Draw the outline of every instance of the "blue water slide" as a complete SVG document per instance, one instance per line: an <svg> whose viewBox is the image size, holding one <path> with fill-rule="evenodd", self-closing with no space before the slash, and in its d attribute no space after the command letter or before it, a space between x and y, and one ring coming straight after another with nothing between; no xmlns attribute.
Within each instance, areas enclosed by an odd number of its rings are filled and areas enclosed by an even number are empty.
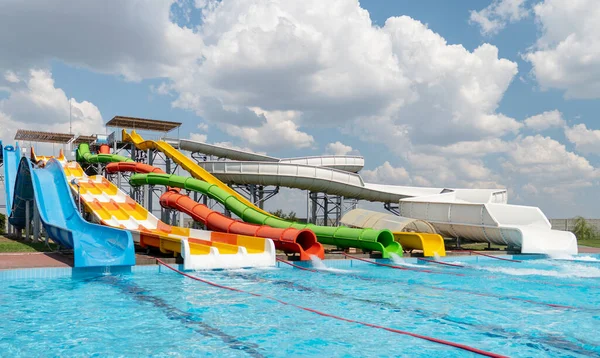
<svg viewBox="0 0 600 358"><path fill-rule="evenodd" d="M14 187L17 174L17 170L19 165L20 153L20 149L17 143L16 147L9 145L2 147L2 157L4 165L5 194L6 208L6 212L7 216L10 216L12 204ZM0 141L0 145L2 144Z"/></svg>
<svg viewBox="0 0 600 358"><path fill-rule="evenodd" d="M77 208L61 164L53 158L42 168L33 167L30 161L26 158L22 158L19 165L14 190L14 198L9 222L17 228L24 228L26 224L26 202L30 201L30 210L36 203L41 221L49 237L55 242L66 248L74 250L74 267L125 266L135 265L134 243L130 232L90 223L83 219Z"/></svg>

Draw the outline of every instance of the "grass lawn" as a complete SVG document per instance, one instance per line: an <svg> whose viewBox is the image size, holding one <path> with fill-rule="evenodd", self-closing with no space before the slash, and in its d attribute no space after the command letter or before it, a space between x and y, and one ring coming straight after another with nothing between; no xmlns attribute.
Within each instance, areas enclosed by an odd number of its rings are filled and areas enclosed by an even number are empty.
<svg viewBox="0 0 600 358"><path fill-rule="evenodd" d="M579 245L590 247L600 247L600 239L593 239L591 240L578 240L577 243Z"/></svg>
<svg viewBox="0 0 600 358"><path fill-rule="evenodd" d="M54 251L57 246L51 243L49 248L42 242L27 242L23 240L17 240L1 236L0 235L0 253L26 252L47 252Z"/></svg>

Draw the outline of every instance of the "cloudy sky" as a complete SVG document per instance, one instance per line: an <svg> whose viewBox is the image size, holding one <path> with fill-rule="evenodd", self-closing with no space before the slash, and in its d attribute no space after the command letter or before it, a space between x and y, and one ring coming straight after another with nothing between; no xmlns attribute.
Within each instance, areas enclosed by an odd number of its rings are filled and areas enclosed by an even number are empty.
<svg viewBox="0 0 600 358"><path fill-rule="evenodd" d="M120 1L84 2L76 0L5 0L0 3L0 139L11 144L16 128L64 131L69 129L69 98L73 109L73 131L85 134L106 132L102 124L117 114L185 122L180 136L262 152L282 157L324 154L362 154L366 161L364 181L387 184L479 188L507 187L510 203L540 206L549 217L598 216L600 125L596 117L600 110L600 2L594 0L398 1L374 0L272 0ZM293 192L270 205L292 208L305 198L302 193Z"/></svg>

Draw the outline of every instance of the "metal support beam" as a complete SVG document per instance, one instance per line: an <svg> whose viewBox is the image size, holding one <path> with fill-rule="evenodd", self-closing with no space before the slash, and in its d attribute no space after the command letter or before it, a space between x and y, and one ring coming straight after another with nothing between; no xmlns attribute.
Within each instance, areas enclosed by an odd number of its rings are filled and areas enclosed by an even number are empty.
<svg viewBox="0 0 600 358"><path fill-rule="evenodd" d="M397 216L400 216L400 213L399 204L395 203L384 203L384 209Z"/></svg>
<svg viewBox="0 0 600 358"><path fill-rule="evenodd" d="M151 213L152 213L153 209L153 197L152 195L154 190L154 186L151 186L148 185L144 186L144 196L147 210ZM154 154L149 148L147 151L147 155L148 163L149 165L153 165L154 161Z"/></svg>
<svg viewBox="0 0 600 358"><path fill-rule="evenodd" d="M130 159L133 159L131 160L136 161L137 151L138 151L134 144L132 143L129 145L131 146L130 153ZM137 191L135 187L131 186L130 187L129 194L134 200L138 201L137 195L136 191Z"/></svg>
<svg viewBox="0 0 600 358"><path fill-rule="evenodd" d="M257 196L258 207L264 210L264 202L269 198L271 197L264 198L265 191L264 190L264 186L260 185L262 186L258 186L258 190L256 194ZM279 187L276 187L278 193L279 190ZM273 194L274 195L277 193Z"/></svg>
<svg viewBox="0 0 600 358"><path fill-rule="evenodd" d="M172 224L171 219L171 210L169 209L162 208L161 211L161 218L162 216L164 222L168 224ZM167 157L165 159L165 172L169 174L171 173L171 159Z"/></svg>
<svg viewBox="0 0 600 358"><path fill-rule="evenodd" d="M33 229L34 235L33 233L33 238L36 242L41 240L41 223L39 211L37 205L34 198L33 205Z"/></svg>
<svg viewBox="0 0 600 358"><path fill-rule="evenodd" d="M344 203L346 202L342 196L330 195L323 193L309 192L308 197L308 205L310 208L310 216L307 220L311 223L319 225L331 226L339 226L341 218L344 212L345 207ZM355 204L353 204L354 208Z"/></svg>
<svg viewBox="0 0 600 358"><path fill-rule="evenodd" d="M279 186L276 186L271 189L265 187L261 185L250 184L246 185L230 185L231 189L232 188L242 195L249 199L248 200L261 209L264 209L264 203L271 198L278 194L280 189Z"/></svg>
<svg viewBox="0 0 600 358"><path fill-rule="evenodd" d="M30 214L31 202L30 200L26 200L25 205L26 212L25 214L26 218L25 233L25 238L26 240L30 240L31 220Z"/></svg>

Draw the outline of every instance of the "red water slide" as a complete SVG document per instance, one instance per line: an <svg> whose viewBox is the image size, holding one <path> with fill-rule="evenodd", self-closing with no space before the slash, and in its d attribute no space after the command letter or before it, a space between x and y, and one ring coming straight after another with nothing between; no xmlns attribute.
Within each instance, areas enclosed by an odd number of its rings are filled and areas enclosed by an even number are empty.
<svg viewBox="0 0 600 358"><path fill-rule="evenodd" d="M324 259L324 248L317 240L316 235L310 230L306 229L300 230L293 228L275 228L264 225L256 225L233 219L211 209L195 201L188 196L180 194L180 188L170 188L160 197L160 202L163 207L170 208L186 213L195 220L204 223L208 230L269 238L273 240L276 248L287 253L300 253L300 260L309 260L311 254ZM125 172L148 173L165 173L161 169L146 164L134 162L119 162L106 165L106 173Z"/></svg>

